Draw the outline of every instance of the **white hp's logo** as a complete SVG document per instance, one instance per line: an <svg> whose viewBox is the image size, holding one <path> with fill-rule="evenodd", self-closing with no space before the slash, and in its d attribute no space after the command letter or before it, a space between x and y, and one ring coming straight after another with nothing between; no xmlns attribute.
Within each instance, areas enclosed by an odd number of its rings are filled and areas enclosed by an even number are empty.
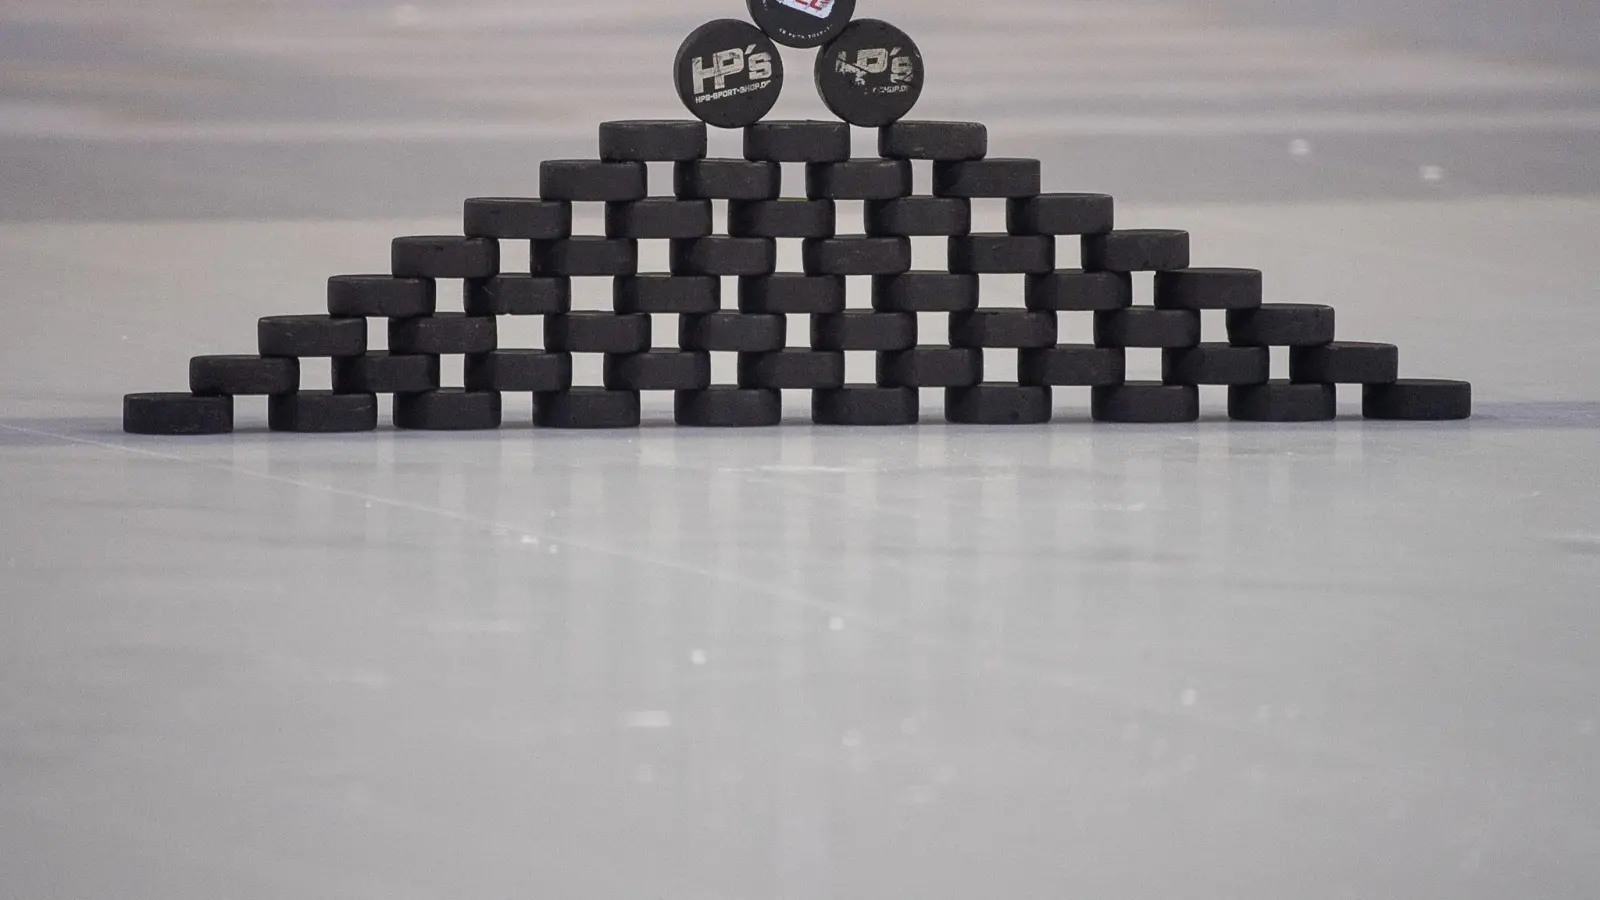
<svg viewBox="0 0 1600 900"><path fill-rule="evenodd" d="M827 19L831 14L834 0L777 0L780 4L803 12L821 19Z"/></svg>
<svg viewBox="0 0 1600 900"><path fill-rule="evenodd" d="M912 57L899 55L902 48L896 47L891 49L879 48L858 50L855 61L850 60L846 51L840 51L836 63L836 71L842 74L852 75L858 85L865 85L868 76L888 73L891 85L911 82L916 74Z"/></svg>
<svg viewBox="0 0 1600 900"><path fill-rule="evenodd" d="M756 82L765 81L773 78L773 62L770 52L756 52L757 45L753 44L744 49L734 48L712 54L710 68L706 66L706 57L696 57L693 62L692 75L695 84L694 93L698 95L706 93L706 82L712 82L712 91L721 91L727 88L727 78L747 72L749 80Z"/></svg>

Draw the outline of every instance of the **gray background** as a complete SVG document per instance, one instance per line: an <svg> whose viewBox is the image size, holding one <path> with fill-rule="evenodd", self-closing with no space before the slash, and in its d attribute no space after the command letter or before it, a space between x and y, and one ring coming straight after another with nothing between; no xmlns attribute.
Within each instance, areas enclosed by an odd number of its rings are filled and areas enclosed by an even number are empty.
<svg viewBox="0 0 1600 900"><path fill-rule="evenodd" d="M1597 193L1600 74L1593 3L1415 3L862 0L919 38L931 75L918 115L987 121L995 154L1041 156L1048 189L1115 192L1122 225L1189 228L1197 263L1264 268L1272 300L1335 304L1342 338L1400 343L1404 374L1474 380L1480 413L1468 424L1257 426L1227 423L1215 391L1198 426L1118 428L1087 423L1087 396L1061 390L1056 425L1012 430L944 427L930 393L923 427L876 432L811 428L798 395L783 429L718 435L670 428L670 402L651 397L639 433L535 433L521 397L495 435L268 435L259 403L240 401L238 435L195 440L136 439L119 432L121 393L183 388L190 354L251 351L257 316L318 310L328 274L382 270L393 235L457 230L462 197L534 192L539 159L592 153L598 120L681 114L665 75L680 35L737 2L420 2L22 2L0 4L0 892L19 898L1166 898L1592 897L1600 892L1600 654L1593 639L1600 547ZM822 115L798 53L778 116ZM538 327L506 322L503 346L537 346ZM986 299L1016 306L1017 285L993 278ZM1066 316L1065 340L1087 340L1089 321ZM580 290L579 307L604 308L605 286ZM979 204L980 227L1002 228L1001 208Z"/></svg>

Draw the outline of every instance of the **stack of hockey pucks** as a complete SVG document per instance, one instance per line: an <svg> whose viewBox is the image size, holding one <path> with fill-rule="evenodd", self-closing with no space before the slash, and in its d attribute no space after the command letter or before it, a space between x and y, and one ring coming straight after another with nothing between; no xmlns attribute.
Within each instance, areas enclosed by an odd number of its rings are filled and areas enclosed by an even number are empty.
<svg viewBox="0 0 1600 900"><path fill-rule="evenodd" d="M809 393L812 422L822 425L908 425L918 422L923 391L943 391L945 420L969 425L1049 422L1062 389L1083 390L1096 422L1181 423L1199 418L1201 386L1226 386L1231 419L1264 422L1325 421L1336 417L1336 385L1361 385L1365 417L1419 421L1467 418L1473 393L1466 382L1401 380L1394 345L1336 343L1332 308L1266 301L1257 269L1192 268L1187 231L1117 229L1110 195L1043 192L1040 160L990 157L982 123L904 121L923 89L922 57L910 38L886 23L852 19L852 0L747 0L755 23L721 19L694 31L677 55L677 87L696 120L607 122L600 125L598 159L543 161L537 197L473 198L465 202L462 235L396 237L386 274L333 276L327 283L326 315L269 316L257 324L257 356L197 356L190 363L190 392L127 395L124 430L146 434L217 434L232 431L235 396L266 396L269 428L289 432L369 432L379 424L379 395L391 394L397 429L488 430L502 425L502 397L531 397L532 424L546 428L632 428L641 423L641 393L672 394L675 422L685 426L750 427L780 424L785 392ZM784 80L779 45L817 49L816 86L839 121L765 121ZM539 349L504 348L496 324L501 316L541 319L545 339ZM611 310L573 310L574 279L607 279ZM708 125L742 129L741 159L708 158ZM936 270L913 270L911 240L945 238L948 258ZM1004 232L973 233L973 201L1006 204ZM330 360L333 390L300 390L301 362ZM1128 381L1129 355L1160 352L1161 381ZM846 355L874 354L877 373L871 384L846 383ZM668 272L640 271L641 241L668 243ZM574 208L603 206L604 234L574 234ZM853 159L851 125L877 128L877 157ZM871 278L871 309L847 309L846 281ZM575 383L574 356L603 359L601 384ZM1021 308L1013 291L992 301L988 275L1022 276ZM1202 342L1201 314L1224 311L1226 340ZM919 317L947 317L947 339L919 342ZM802 271L779 271L778 243L800 241ZM676 346L659 348L652 325L666 315L677 319ZM784 165L804 166L804 197L784 195ZM439 311L440 282L459 283L462 311ZM736 355L736 384L716 384L711 361ZM463 360L462 386L441 384L441 356ZM672 190L651 192L650 163L672 165ZM861 234L839 222L840 202L862 202ZM1073 320L1092 321L1093 344L1063 343ZM1133 273L1153 273L1154 298L1136 304ZM914 195L912 165L931 167L931 195ZM386 323L387 348L368 348L369 320ZM1288 353L1288 381L1271 379L1272 353ZM809 344L791 347L789 324L809 321ZM1016 354L1014 379L990 358L997 351ZM737 283L737 308L724 305L724 279ZM525 247L527 270L502 260ZM727 203L726 220L719 223L712 202Z"/></svg>

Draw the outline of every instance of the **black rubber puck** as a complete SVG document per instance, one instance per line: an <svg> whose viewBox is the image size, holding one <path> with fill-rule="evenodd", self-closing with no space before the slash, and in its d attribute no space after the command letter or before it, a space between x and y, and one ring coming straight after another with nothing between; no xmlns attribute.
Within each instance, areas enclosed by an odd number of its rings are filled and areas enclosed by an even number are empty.
<svg viewBox="0 0 1600 900"><path fill-rule="evenodd" d="M576 312L564 315L544 317L544 343L547 350L561 352L622 354L642 352L651 348L651 317L643 314L621 314L606 312Z"/></svg>
<svg viewBox="0 0 1600 900"><path fill-rule="evenodd" d="M1199 389L1191 385L1168 385L1150 382L1128 382L1120 385L1093 388L1091 392L1091 416L1094 421L1130 424L1157 424L1198 422L1200 414Z"/></svg>
<svg viewBox="0 0 1600 900"><path fill-rule="evenodd" d="M747 160L780 163L824 163L841 162L850 158L852 143L848 123L825 121L771 121L758 123L745 128L743 140L744 155Z"/></svg>
<svg viewBox="0 0 1600 900"><path fill-rule="evenodd" d="M951 314L949 318L949 341L955 347L986 349L1028 349L1050 347L1057 343L1058 325L1056 314L1052 312L1015 309L995 309Z"/></svg>
<svg viewBox="0 0 1600 900"><path fill-rule="evenodd" d="M971 161L936 162L933 167L933 194L938 197L977 199L983 198L1006 199L1028 198L1040 195L1042 180L1042 163L1036 159L993 158Z"/></svg>
<svg viewBox="0 0 1600 900"><path fill-rule="evenodd" d="M906 197L906 198L867 202L865 209L865 231L870 236L954 236L970 234L972 225L971 201L960 198Z"/></svg>
<svg viewBox="0 0 1600 900"><path fill-rule="evenodd" d="M1051 273L1029 276L1025 288L1025 306L1030 309L1059 311L1085 311L1100 312L1124 309L1133 305L1132 277L1125 273L1103 272L1085 272L1077 270L1058 270Z"/></svg>
<svg viewBox="0 0 1600 900"><path fill-rule="evenodd" d="M527 198L473 198L464 202L464 234L471 237L502 239L551 240L569 237L572 232L572 209L570 203Z"/></svg>
<svg viewBox="0 0 1600 900"><path fill-rule="evenodd" d="M1337 388L1331 384L1296 384L1284 381L1270 381L1264 384L1233 386L1229 388L1229 418L1240 421L1267 422L1313 422L1334 420L1337 413Z"/></svg>
<svg viewBox="0 0 1600 900"><path fill-rule="evenodd" d="M668 391L702 389L709 387L712 381L711 357L707 352L672 350L652 350L646 352L624 355L607 355L604 362L603 383L607 389L637 391Z"/></svg>
<svg viewBox="0 0 1600 900"><path fill-rule="evenodd" d="M363 318L339 318L324 316L275 316L260 319L258 323L258 350L261 356L282 357L325 357L358 356L367 351L367 323Z"/></svg>
<svg viewBox="0 0 1600 900"><path fill-rule="evenodd" d="M463 295L465 312L470 316L497 316L501 315L522 316L559 314L567 312L571 305L571 284L569 278L536 276L525 274L504 274L493 278L468 280L464 285Z"/></svg>
<svg viewBox="0 0 1600 900"><path fill-rule="evenodd" d="M814 391L812 398L812 419L815 424L830 426L887 427L916 425L920 418L920 395L915 388L888 387L864 385L850 385L839 388Z"/></svg>
<svg viewBox="0 0 1600 900"><path fill-rule="evenodd" d="M907 115L919 100L924 84L923 56L915 42L901 30L881 20L861 19L853 22L818 52L815 68L815 81L824 103L838 118L858 127L878 128L892 124Z"/></svg>
<svg viewBox="0 0 1600 900"><path fill-rule="evenodd" d="M882 128L879 133L879 155L885 158L950 162L981 160L987 155L988 135L986 126L980 123L919 121L899 121Z"/></svg>
<svg viewBox="0 0 1600 900"><path fill-rule="evenodd" d="M1114 200L1110 195L1089 193L1064 193L1010 200L1007 204L1007 229L1011 234L1026 235L1084 235L1111 232L1114 226Z"/></svg>
<svg viewBox="0 0 1600 900"><path fill-rule="evenodd" d="M1126 376L1126 351L1114 348L1101 348L1084 345L1062 345L1054 347L1023 350L1018 354L1019 380L1024 385L1056 386L1101 387L1123 384Z"/></svg>
<svg viewBox="0 0 1600 900"><path fill-rule="evenodd" d="M497 324L495 318L469 316L459 313L442 313L434 316L402 319L391 319L388 323L388 345L391 352L399 354L460 354L490 352L497 348Z"/></svg>
<svg viewBox="0 0 1600 900"><path fill-rule="evenodd" d="M806 166L806 197L815 200L846 200L879 201L908 197L913 191L911 162L902 160L863 159L832 163L813 163Z"/></svg>
<svg viewBox="0 0 1600 900"><path fill-rule="evenodd" d="M741 278L739 282L738 307L744 313L817 315L844 312L847 296L845 278L838 276L808 276L793 274L779 274L770 276Z"/></svg>
<svg viewBox="0 0 1600 900"><path fill-rule="evenodd" d="M645 199L647 195L647 165L640 162L607 162L592 160L549 160L540 163L540 198L547 201L586 202L627 202Z"/></svg>
<svg viewBox="0 0 1600 900"><path fill-rule="evenodd" d="M609 162L676 162L703 158L707 155L708 139L706 124L700 121L668 120L628 120L602 123L599 129L599 153L601 160Z"/></svg>
<svg viewBox="0 0 1600 900"><path fill-rule="evenodd" d="M499 273L499 245L496 240L487 238L450 236L407 236L394 239L391 246L391 275L403 278L487 278Z"/></svg>
<svg viewBox="0 0 1600 900"><path fill-rule="evenodd" d="M913 271L896 275L875 276L873 280L872 307L880 312L943 313L965 312L977 309L980 301L980 276L943 272Z"/></svg>
<svg viewBox="0 0 1600 900"><path fill-rule="evenodd" d="M922 388L968 387L982 383L984 375L984 358L981 350L932 346L924 346L902 351L878 353L876 364L876 379L879 385L887 387Z"/></svg>
<svg viewBox="0 0 1600 900"><path fill-rule="evenodd" d="M1226 326L1230 344L1246 346L1317 346L1333 343L1335 336L1335 310L1331 306L1311 304L1265 304L1254 309L1228 311L1226 315Z"/></svg>
<svg viewBox="0 0 1600 900"><path fill-rule="evenodd" d="M1160 310L1147 307L1136 307L1119 310L1095 313L1094 340L1096 346L1123 348L1173 348L1194 347L1201 342L1201 318L1200 313L1186 310Z"/></svg>
<svg viewBox="0 0 1600 900"><path fill-rule="evenodd" d="M900 274L909 271L912 263L912 246L909 238L895 237L851 237L805 240L802 245L803 268L806 275L832 275L855 276Z"/></svg>
<svg viewBox="0 0 1600 900"><path fill-rule="evenodd" d="M677 163L674 168L675 195L681 199L768 200L779 198L781 190L781 168L778 163L725 159L707 159Z"/></svg>
<svg viewBox="0 0 1600 900"><path fill-rule="evenodd" d="M593 387L579 387L570 390L535 394L533 405L535 426L556 429L622 429L639 427L641 421L639 392L630 391L614 391Z"/></svg>
<svg viewBox="0 0 1600 900"><path fill-rule="evenodd" d="M843 313L813 317L811 323L811 345L813 349L841 351L892 351L909 349L916 346L918 325L916 314L907 313L885 313L861 311L848 311Z"/></svg>
<svg viewBox="0 0 1600 900"><path fill-rule="evenodd" d="M638 269L638 244L634 240L584 236L545 242L534 242L531 246L530 264L534 274L559 277L597 277L634 275Z"/></svg>
<svg viewBox="0 0 1600 900"><path fill-rule="evenodd" d="M721 282L719 278L708 276L679 276L654 274L616 278L613 287L613 307L616 312L627 314L702 314L718 311L721 307Z"/></svg>
<svg viewBox="0 0 1600 900"><path fill-rule="evenodd" d="M670 246L670 271L676 275L732 277L769 275L777 270L777 242L770 238L742 238L718 236L687 240L674 240Z"/></svg>
<svg viewBox="0 0 1600 900"><path fill-rule="evenodd" d="M337 317L388 317L430 315L436 310L436 282L430 278L397 278L387 275L342 275L329 278L327 286L327 306L329 315Z"/></svg>
<svg viewBox="0 0 1600 900"><path fill-rule="evenodd" d="M856 0L746 0L750 15L757 26L777 43L792 47L805 49L819 47L835 38L850 22L855 12Z"/></svg>
<svg viewBox="0 0 1600 900"><path fill-rule="evenodd" d="M500 427L502 419L502 402L500 393L492 391L470 391L452 388L448 388L415 393L402 393L395 395L393 403L393 421L396 428L407 430L451 431L492 430Z"/></svg>
<svg viewBox="0 0 1600 900"><path fill-rule="evenodd" d="M124 396L123 411L123 429L130 434L165 436L192 436L225 434L233 431L233 399L229 396L211 396L203 397L180 393L137 393Z"/></svg>
<svg viewBox="0 0 1600 900"><path fill-rule="evenodd" d="M962 424L993 425L1047 424L1052 418L1052 391L1049 387L991 383L962 388L946 388L945 415L948 422Z"/></svg>
<svg viewBox="0 0 1600 900"><path fill-rule="evenodd" d="M1082 238L1082 252L1083 268L1088 271L1133 272L1162 271L1188 268L1190 259L1190 237L1187 231L1146 229L1116 231L1095 235L1087 235Z"/></svg>
<svg viewBox="0 0 1600 900"><path fill-rule="evenodd" d="M1363 414L1367 419L1410 421L1442 421L1468 419L1472 414L1472 386L1465 381L1417 379L1402 379L1391 384L1379 385L1368 385L1363 388Z"/></svg>
<svg viewBox="0 0 1600 900"><path fill-rule="evenodd" d="M564 391L572 387L573 369L571 354L561 352L517 349L470 355L466 356L463 383L469 391L487 391L529 393L539 393Z"/></svg>
<svg viewBox="0 0 1600 900"><path fill-rule="evenodd" d="M778 426L782 420L782 396L780 391L768 389L748 389L720 386L702 390L682 391L675 393L674 412L675 421L679 426L729 428Z"/></svg>
<svg viewBox="0 0 1600 900"><path fill-rule="evenodd" d="M784 80L784 69L781 56L772 40L751 24L734 19L722 19L706 23L691 33L679 48L674 64L675 82L680 99L695 117L713 126L724 128L742 128L756 123L766 116L777 102Z"/></svg>
<svg viewBox="0 0 1600 900"><path fill-rule="evenodd" d="M783 350L778 352L739 355L737 375L738 385L744 388L790 389L809 389L813 390L843 387L845 382L845 358L842 352L830 351Z"/></svg>
<svg viewBox="0 0 1600 900"><path fill-rule="evenodd" d="M682 349L721 352L769 352L783 349L787 342L787 321L785 316L722 312L701 316L682 316L679 321L679 345Z"/></svg>
<svg viewBox="0 0 1600 900"><path fill-rule="evenodd" d="M276 395L268 398L268 421L270 430L280 432L307 433L354 433L376 430L378 423L378 404L376 395L369 393L334 393L330 391L301 391L293 394Z"/></svg>
<svg viewBox="0 0 1600 900"><path fill-rule="evenodd" d="M1055 267L1055 240L1048 236L1024 236L997 234L973 234L948 238L949 267L951 272L966 274L1043 274L1053 272Z"/></svg>
<svg viewBox="0 0 1600 900"><path fill-rule="evenodd" d="M1299 383L1355 384L1385 384L1397 382L1399 375L1399 351L1395 345L1378 343L1337 342L1315 347L1292 347L1290 353L1290 380Z"/></svg>
<svg viewBox="0 0 1600 900"><path fill-rule="evenodd" d="M389 394L429 391L440 388L440 361L438 355L424 354L397 354L386 351L373 351L361 356L334 359L332 365L332 385L334 393Z"/></svg>
<svg viewBox="0 0 1600 900"><path fill-rule="evenodd" d="M1263 275L1259 270L1236 268L1190 268L1181 270L1157 272L1154 281L1154 306L1164 309L1213 310L1253 309L1262 305L1263 289Z"/></svg>
<svg viewBox="0 0 1600 900"><path fill-rule="evenodd" d="M1270 380L1270 351L1264 347L1238 347L1222 343L1201 343L1195 347L1163 350L1163 381L1168 384L1229 386L1263 384Z"/></svg>
<svg viewBox="0 0 1600 900"><path fill-rule="evenodd" d="M271 358L255 356L228 355L224 356L201 356L191 359L189 369L189 390L195 395L208 396L272 395L298 391L300 370L298 359L290 357Z"/></svg>
<svg viewBox="0 0 1600 900"><path fill-rule="evenodd" d="M606 204L605 221L605 234L607 238L636 239L683 239L707 236L713 233L713 215L711 202L704 200L679 200L667 198L649 198L639 201Z"/></svg>
<svg viewBox="0 0 1600 900"><path fill-rule="evenodd" d="M836 207L832 202L795 199L782 199L767 201L733 201L729 203L728 220L728 233L734 237L795 238L825 238L834 236L836 229Z"/></svg>

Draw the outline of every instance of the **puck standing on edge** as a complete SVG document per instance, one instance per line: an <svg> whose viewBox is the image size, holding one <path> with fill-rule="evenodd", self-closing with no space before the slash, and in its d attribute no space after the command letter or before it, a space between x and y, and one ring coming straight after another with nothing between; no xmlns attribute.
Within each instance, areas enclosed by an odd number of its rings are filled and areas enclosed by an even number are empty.
<svg viewBox="0 0 1600 900"><path fill-rule="evenodd" d="M751 24L737 20L723 19L705 24L691 33L681 46L675 59L675 83L680 98L691 113L708 124L723 128L743 128L760 121L776 104L783 82L782 60L773 41Z"/></svg>
<svg viewBox="0 0 1600 900"><path fill-rule="evenodd" d="M830 111L852 125L871 128L888 126L907 115L919 100L924 84L923 58L915 42L902 31L880 20L863 19L853 22L818 53L815 70L815 80L823 101Z"/></svg>
<svg viewBox="0 0 1600 900"><path fill-rule="evenodd" d="M747 0L749 12L756 25L776 42L788 46L803 49L820 47L835 38L849 23L855 12L856 0Z"/></svg>

